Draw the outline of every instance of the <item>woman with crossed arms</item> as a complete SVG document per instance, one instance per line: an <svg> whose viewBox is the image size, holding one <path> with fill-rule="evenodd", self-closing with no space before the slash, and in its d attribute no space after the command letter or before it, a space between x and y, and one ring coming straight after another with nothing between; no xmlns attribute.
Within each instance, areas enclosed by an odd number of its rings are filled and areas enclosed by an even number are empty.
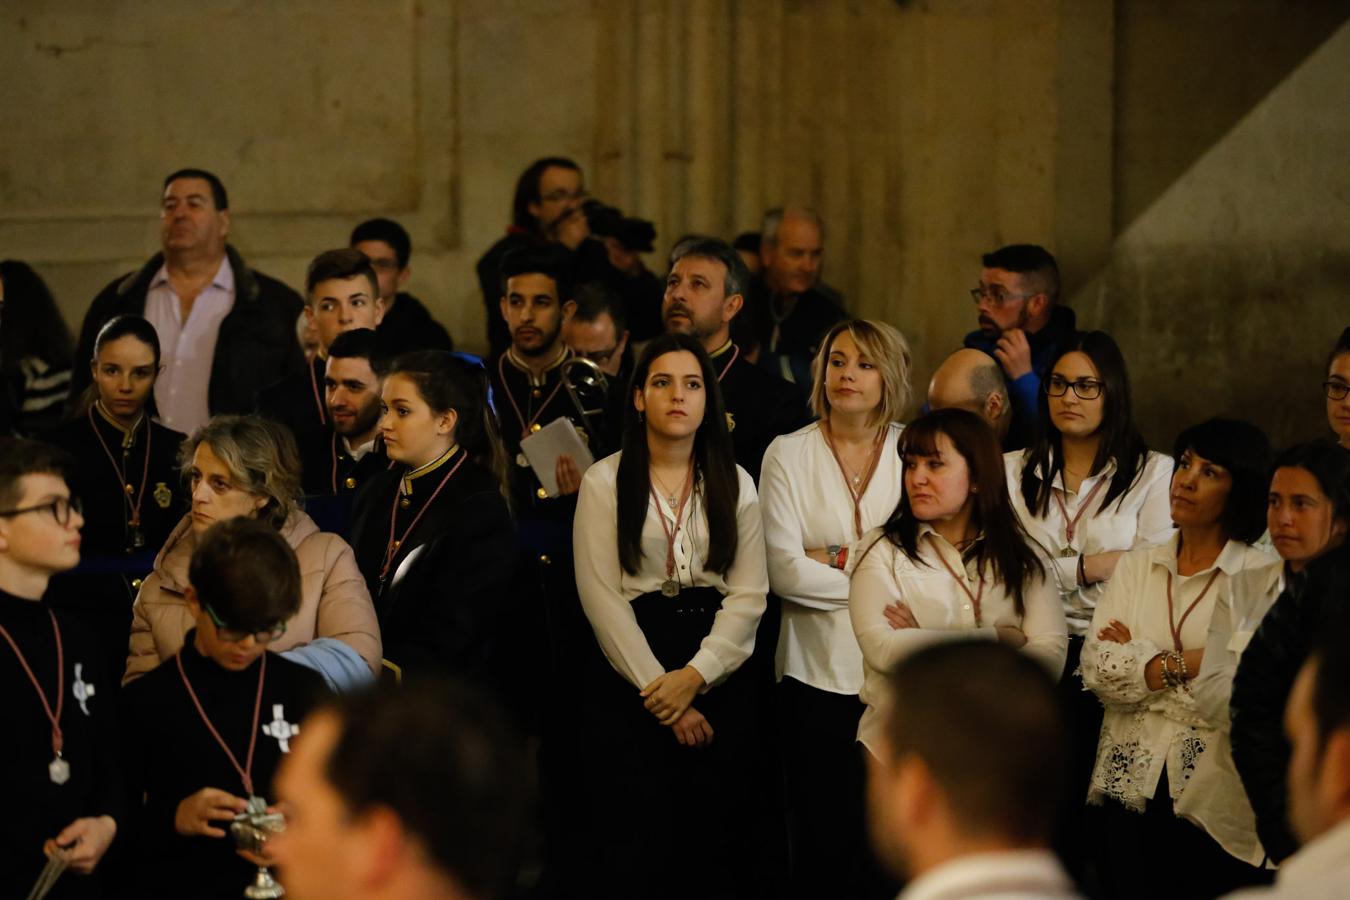
<svg viewBox="0 0 1350 900"><path fill-rule="evenodd" d="M607 833L592 843L598 855L588 890L591 896L660 897L687 893L683 881L653 862L653 852L694 844L700 897L756 897L762 886L751 866L753 761L749 753L754 730L753 685L741 668L751 654L768 587L759 506L753 480L735 464L715 369L699 343L688 335L666 334L651 341L636 366L624 426L622 451L593 465L582 479L574 530L576 576L582 606L611 668L586 693L591 721L580 736L593 744L585 755L594 767L594 822Z"/></svg>
<svg viewBox="0 0 1350 900"><path fill-rule="evenodd" d="M939 640L994 639L1022 650L1044 665L1052 677L1058 680L1064 664L1067 644L1066 625L1058 594L1010 506L1000 446L991 428L973 412L941 408L911 423L902 434L897 448L904 465L903 494L889 521L866 539L850 585L849 613L866 665L862 698L867 705L859 726L859 739L877 758L886 702L886 673L903 656Z"/></svg>
<svg viewBox="0 0 1350 900"><path fill-rule="evenodd" d="M1262 431L1243 421L1213 419L1183 431L1176 441L1169 503L1179 533L1166 543L1131 551L1122 558L1099 603L1082 654L1081 671L1084 684L1106 707L1087 802L1101 806L1101 838L1094 842L1102 882L1111 896L1130 898L1157 894L1162 876L1169 896L1212 897L1265 879L1259 867L1265 855L1256 834L1254 816L1233 764L1227 733L1198 706L1192 682L1207 668L1205 645L1213 610L1243 572L1269 564L1271 556L1251 544L1264 532L1269 445Z"/></svg>
<svg viewBox="0 0 1350 900"><path fill-rule="evenodd" d="M856 896L867 871L863 761L856 745L858 721L865 707L857 697L863 682L863 660L848 617L849 580L844 570L864 533L884 522L900 500L902 464L895 450L903 427L897 422L909 400L910 351L904 337L890 325L874 320L841 321L825 335L813 364L812 407L819 421L772 441L762 463L760 486L770 586L782 603L782 622L776 656L781 747L784 758L792 853L791 886L795 897Z"/></svg>

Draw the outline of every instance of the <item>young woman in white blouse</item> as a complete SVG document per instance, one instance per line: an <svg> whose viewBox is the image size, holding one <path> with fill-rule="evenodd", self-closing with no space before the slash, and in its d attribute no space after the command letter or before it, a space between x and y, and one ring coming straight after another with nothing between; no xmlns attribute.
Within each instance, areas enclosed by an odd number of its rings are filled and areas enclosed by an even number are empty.
<svg viewBox="0 0 1350 900"><path fill-rule="evenodd" d="M753 761L749 752L754 727L753 686L740 668L749 657L768 588L759 505L753 481L735 463L715 369L698 341L685 335L667 334L650 341L635 368L621 451L593 465L582 478L574 529L576 576L582 607L614 672L587 692L591 719L583 739L593 743L594 818L609 824L605 834L597 835L590 896L666 896L681 883L678 867L696 863L700 896L754 896L759 887L751 862ZM665 865L673 851L680 857L674 872Z"/></svg>
<svg viewBox="0 0 1350 900"><path fill-rule="evenodd" d="M819 421L774 440L765 454L759 478L770 587L782 604L782 622L776 654L780 746L784 759L792 852L791 883L794 897L849 896L866 871L866 837L863 806L864 767L856 745L857 725L864 707L857 697L863 682L862 657L848 617L849 580L843 571L864 533L886 521L900 499L902 466L896 448L902 427L897 421L910 399L910 350L902 334L881 321L857 320L838 323L825 335L813 364L812 407Z"/></svg>
<svg viewBox="0 0 1350 900"><path fill-rule="evenodd" d="M1096 609L1081 661L1082 681L1106 706L1087 802L1103 806L1100 838L1095 842L1101 879L1113 897L1132 898L1156 894L1163 878L1170 896L1211 897L1262 880L1263 849L1257 839L1252 811L1233 767L1227 734L1199 708L1191 682L1205 670L1205 643L1213 610L1242 572L1267 565L1272 557L1251 545L1264 531L1269 444L1260 430L1244 422L1214 419L1185 430L1176 441L1169 503L1179 533L1163 544L1131 551L1121 559Z"/></svg>
<svg viewBox="0 0 1350 900"><path fill-rule="evenodd" d="M859 727L859 740L873 752L887 700L886 673L903 655L937 641L969 639L1000 640L1037 658L1057 680L1064 665L1067 643L1066 625L1057 592L1011 508L998 441L990 427L975 414L959 409L940 409L912 422L900 436L898 448L904 467L902 498L889 521L866 539L852 576L849 597L850 618L865 662L862 698L867 705Z"/></svg>
<svg viewBox="0 0 1350 900"><path fill-rule="evenodd" d="M1071 741L1069 783L1058 846L1071 869L1084 860L1087 851L1082 799L1094 764L1103 708L1075 675L1096 602L1124 551L1165 541L1173 532L1168 493L1173 464L1169 455L1149 451L1133 420L1130 378L1123 355L1114 340L1102 331L1081 332L1052 363L1040 394L1040 433L1031 447L1004 456L1013 505L1023 526L1041 548L1062 602L1069 630L1068 660L1059 685Z"/></svg>

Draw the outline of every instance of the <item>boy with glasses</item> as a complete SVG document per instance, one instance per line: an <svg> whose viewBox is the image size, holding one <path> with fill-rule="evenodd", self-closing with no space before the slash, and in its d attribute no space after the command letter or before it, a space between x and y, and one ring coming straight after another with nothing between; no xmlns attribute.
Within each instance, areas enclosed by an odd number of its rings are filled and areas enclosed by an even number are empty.
<svg viewBox="0 0 1350 900"><path fill-rule="evenodd" d="M0 438L0 718L6 737L0 744L0 792L8 812L0 818L0 897L24 897L40 878L49 879L64 867L75 873L88 874L97 866L117 833L122 788L116 757L111 704L102 701L99 687L111 694L110 684L97 667L99 658L92 638L63 614L57 614L41 603L51 577L78 564L82 517L66 483L71 460L58 449L34 441ZM95 879L66 876L57 882L50 897L98 897Z"/></svg>
<svg viewBox="0 0 1350 900"><path fill-rule="evenodd" d="M178 654L124 689L123 744L131 796L145 799L133 818L138 866L137 897L238 897L251 880L260 858L238 854L230 837L231 823L242 814L266 810L274 773L307 711L324 697L324 683L318 674L267 650L300 606L300 571L293 551L275 529L251 519L235 518L213 526L201 538L191 560L186 600L197 621Z"/></svg>

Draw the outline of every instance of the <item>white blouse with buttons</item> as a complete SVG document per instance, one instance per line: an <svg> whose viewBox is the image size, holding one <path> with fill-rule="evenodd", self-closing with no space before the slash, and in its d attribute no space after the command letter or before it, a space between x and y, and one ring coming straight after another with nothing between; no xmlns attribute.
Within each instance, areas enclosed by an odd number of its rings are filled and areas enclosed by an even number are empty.
<svg viewBox="0 0 1350 900"><path fill-rule="evenodd" d="M576 510L573 536L576 578L582 607L611 666L639 690L667 671L653 653L632 611L631 600L641 595L659 591L666 580L667 528L675 528L675 512L664 503L650 498L641 536L642 558L638 573L630 575L621 567L618 554L616 477L621 454L616 453L592 465L583 477ZM757 626L765 609L768 587L760 507L753 479L738 466L739 495L736 512L738 547L735 560L725 575L704 569L709 541L706 511L701 488L693 490L674 538L675 576L683 588L709 586L723 594L722 605L699 649L687 664L696 669L710 687L716 685L741 666L753 651Z"/></svg>
<svg viewBox="0 0 1350 900"><path fill-rule="evenodd" d="M1052 489L1064 506L1064 512L1052 496L1043 517L1029 510L1020 487L1025 463L1023 450L1005 454L1005 466L1011 502L1024 528L1040 547L1057 585L1071 634L1085 635L1106 582L1083 586L1078 583L1078 556L1129 550L1164 542L1174 535L1169 498L1173 461L1168 455L1149 451L1138 481L1104 508L1102 503L1117 466L1112 460L1098 474L1084 478L1077 491L1066 491L1061 472ZM1082 511L1071 541L1067 535L1067 524ZM1091 499L1091 507L1083 511L1083 503L1101 482L1106 482Z"/></svg>
<svg viewBox="0 0 1350 900"><path fill-rule="evenodd" d="M1013 596L1001 583L989 578L980 597L981 617L978 623L971 599L947 567L963 578L972 596L980 593L980 576L974 560L965 561L957 550L928 525L920 525L916 561L876 529L863 539L861 556L853 569L849 598L849 611L854 631L864 659L864 682L861 698L867 705L859 727L859 740L875 753L888 698L887 674L902 657L937 642L973 639L998 640L997 626L1016 626L1028 639L1022 650L1040 663L1058 681L1067 655L1067 633L1064 615L1053 583L1044 577L1030 580L1023 591L1025 615L1017 615ZM886 606L905 603L918 623L918 628L893 628L884 615Z"/></svg>
<svg viewBox="0 0 1350 900"><path fill-rule="evenodd" d="M858 694L863 684L863 660L848 617L849 579L845 572L806 556L806 548L823 549L835 544L847 548L850 557L861 551L860 535L856 533L852 493L817 422L774 440L766 451L759 476L770 586L783 603L781 628L776 656L776 674L833 693ZM895 450L903 426L891 423L879 453L879 461L859 504L863 533L885 522L899 502L903 484L903 465Z"/></svg>

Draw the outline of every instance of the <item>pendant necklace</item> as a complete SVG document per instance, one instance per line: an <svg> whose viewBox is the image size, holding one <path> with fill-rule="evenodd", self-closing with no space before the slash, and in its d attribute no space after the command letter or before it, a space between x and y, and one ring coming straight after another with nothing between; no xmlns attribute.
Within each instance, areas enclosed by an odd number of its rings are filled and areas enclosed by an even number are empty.
<svg viewBox="0 0 1350 900"><path fill-rule="evenodd" d="M127 474L123 466L119 465L97 426L94 417L93 404L87 411L91 428L105 453L117 476L126 502L130 508L130 517L128 524L132 530L129 551L144 548L145 540L141 527L140 513L148 480L148 468L151 455L153 430L149 421L146 419L146 443L141 484L134 503L131 498L135 489L127 479ZM134 430L127 434L134 434Z"/></svg>
<svg viewBox="0 0 1350 900"><path fill-rule="evenodd" d="M661 593L667 597L676 597L680 591L681 585L676 577L674 548L676 536L680 530L685 509L691 493L693 484L694 466L692 460L677 504L672 502L671 506L675 514L675 521L673 529L667 521L666 515L660 510L660 500L654 488L649 486L653 499L657 501L657 513L666 536L667 550L665 565L666 577L661 586Z"/></svg>
<svg viewBox="0 0 1350 900"><path fill-rule="evenodd" d="M51 727L51 740L53 758L48 765L49 780L56 785L64 785L70 779L70 766L62 756L63 734L60 723L64 697L64 657L60 629L54 613L49 609L55 639L57 662L57 692L56 707L54 713L47 697L27 660L8 630L0 625L0 633L10 645L37 692Z"/></svg>
<svg viewBox="0 0 1350 900"><path fill-rule="evenodd" d="M267 807L255 794L251 772L259 725L264 685L267 653L263 653L259 660L259 672L257 689L249 742L245 764L241 765L210 719L189 681L182 659L183 652L181 648L175 656L179 673L186 690L204 724L226 755L233 767L240 776L251 806L258 800L263 809Z"/></svg>

